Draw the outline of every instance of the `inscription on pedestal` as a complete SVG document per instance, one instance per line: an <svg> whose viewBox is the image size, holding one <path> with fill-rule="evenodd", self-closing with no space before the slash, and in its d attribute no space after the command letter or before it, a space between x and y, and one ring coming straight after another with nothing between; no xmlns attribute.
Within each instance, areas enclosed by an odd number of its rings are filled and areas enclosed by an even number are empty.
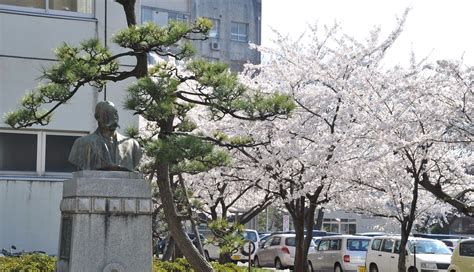
<svg viewBox="0 0 474 272"><path fill-rule="evenodd" d="M72 233L72 217L68 216L64 216L62 219L61 228L60 252L60 254L59 258L65 260L69 260L70 256L71 247Z"/></svg>

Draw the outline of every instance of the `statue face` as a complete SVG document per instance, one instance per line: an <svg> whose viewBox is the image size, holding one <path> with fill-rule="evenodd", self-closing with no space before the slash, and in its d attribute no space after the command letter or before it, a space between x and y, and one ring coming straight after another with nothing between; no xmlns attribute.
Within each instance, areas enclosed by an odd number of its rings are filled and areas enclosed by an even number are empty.
<svg viewBox="0 0 474 272"><path fill-rule="evenodd" d="M107 105L103 107L97 113L98 116L96 116L98 123L99 128L111 131L115 131L118 126L118 121L119 119L117 111L112 105Z"/></svg>

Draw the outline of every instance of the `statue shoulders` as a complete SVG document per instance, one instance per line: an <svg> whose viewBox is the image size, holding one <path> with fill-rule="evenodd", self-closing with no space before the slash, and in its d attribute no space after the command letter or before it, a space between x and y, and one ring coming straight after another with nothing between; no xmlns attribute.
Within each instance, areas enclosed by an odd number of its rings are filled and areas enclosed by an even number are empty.
<svg viewBox="0 0 474 272"><path fill-rule="evenodd" d="M101 137L95 132L78 138L75 140L74 145L80 146L89 145L90 145L97 142L97 141L101 141Z"/></svg>

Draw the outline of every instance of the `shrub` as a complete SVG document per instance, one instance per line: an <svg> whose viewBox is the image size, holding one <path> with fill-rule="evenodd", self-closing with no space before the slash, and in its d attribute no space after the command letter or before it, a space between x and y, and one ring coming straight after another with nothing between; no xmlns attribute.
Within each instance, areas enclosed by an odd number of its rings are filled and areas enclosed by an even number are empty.
<svg viewBox="0 0 474 272"><path fill-rule="evenodd" d="M56 258L48 256L44 254L26 254L19 257L0 257L0 272L53 272L55 269ZM153 262L153 272L192 272L194 271L186 259L180 258L174 262L162 261L155 259ZM238 266L233 263L220 264L216 262L210 262L215 272L247 272L248 268L245 266ZM267 271L263 269L252 268L252 272L263 271Z"/></svg>
<svg viewBox="0 0 474 272"><path fill-rule="evenodd" d="M26 254L19 257L0 257L0 271L17 272L47 272L54 271L55 267L56 258L48 256L44 254Z"/></svg>
<svg viewBox="0 0 474 272"><path fill-rule="evenodd" d="M155 259L153 263L153 272L194 272L194 271L189 264L186 259L178 259L174 262L163 261ZM233 263L220 264L216 262L210 262L215 272L248 272L248 266L238 266ZM252 271L255 272L261 271L262 272L268 270L256 268L252 268Z"/></svg>

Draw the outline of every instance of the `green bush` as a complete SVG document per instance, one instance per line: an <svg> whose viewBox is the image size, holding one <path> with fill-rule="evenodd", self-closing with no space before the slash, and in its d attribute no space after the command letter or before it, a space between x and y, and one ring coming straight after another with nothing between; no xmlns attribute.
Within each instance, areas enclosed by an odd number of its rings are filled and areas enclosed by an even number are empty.
<svg viewBox="0 0 474 272"><path fill-rule="evenodd" d="M153 263L153 272L194 272L194 271L189 264L186 259L178 259L174 262L162 261L155 259ZM210 262L215 272L248 272L248 266L238 266L233 263L220 264L216 262ZM257 268L252 268L252 272L263 272L268 270Z"/></svg>
<svg viewBox="0 0 474 272"><path fill-rule="evenodd" d="M28 254L18 257L0 257L0 271L5 272L47 272L54 271L55 267L56 258L48 256L44 254Z"/></svg>
<svg viewBox="0 0 474 272"><path fill-rule="evenodd" d="M53 272L55 269L56 258L48 256L44 254L29 254L19 257L0 257L0 272ZM162 261L154 259L153 264L153 272L192 272L194 271L189 264L186 259L180 258L174 262ZM220 264L216 262L210 262L216 272L248 272L248 266L238 266L234 263ZM259 272L268 271L264 269L252 268L252 272Z"/></svg>

